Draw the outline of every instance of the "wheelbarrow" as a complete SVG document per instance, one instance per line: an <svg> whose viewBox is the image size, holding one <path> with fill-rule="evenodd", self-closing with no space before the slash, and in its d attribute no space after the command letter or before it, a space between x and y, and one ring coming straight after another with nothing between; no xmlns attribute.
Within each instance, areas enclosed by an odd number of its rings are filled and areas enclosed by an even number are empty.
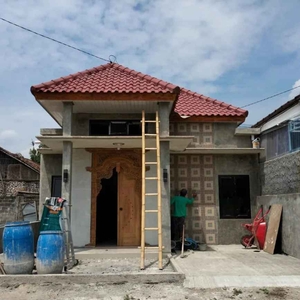
<svg viewBox="0 0 300 300"><path fill-rule="evenodd" d="M262 204L261 206L255 217L252 224L242 224L242 226L252 234L243 235L240 242L246 248L251 248L255 241L256 240L258 244L259 249L263 249L265 241L267 226L265 219L270 210L271 206L270 205L265 215L263 212L263 208Z"/></svg>

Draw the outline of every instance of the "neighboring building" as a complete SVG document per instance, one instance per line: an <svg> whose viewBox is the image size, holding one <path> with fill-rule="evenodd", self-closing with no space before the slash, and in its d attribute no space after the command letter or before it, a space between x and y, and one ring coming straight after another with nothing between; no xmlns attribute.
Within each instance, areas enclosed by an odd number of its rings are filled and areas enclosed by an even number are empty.
<svg viewBox="0 0 300 300"><path fill-rule="evenodd" d="M0 147L0 208L1 212L0 217L0 224L9 221L16 221L16 198L19 192L26 192L39 193L39 177L40 169L38 164L18 154L14 154Z"/></svg>
<svg viewBox="0 0 300 300"><path fill-rule="evenodd" d="M260 137L261 147L265 148L265 155L261 155L261 195L268 195L300 193L300 108L300 95L283 105L263 119L251 127L260 128Z"/></svg>
<svg viewBox="0 0 300 300"><path fill-rule="evenodd" d="M115 63L111 63L45 83L31 87L31 92L39 103L63 129L41 129L41 135L37 137L45 147L41 149L41 184L40 201L43 202L46 196L62 196L72 203L71 220L75 246L100 245L140 246L141 195L141 130L140 123L142 110L146 110L147 118L154 118L155 111L159 111L161 139L161 168L168 171L168 182L162 182L163 226L163 242L165 252L170 252L170 197L183 188L197 192L198 196L195 202L188 210L186 233L194 239L212 244L238 243L243 232L241 223L250 221L251 217L256 210L256 198L259 194L258 155L264 150L252 148L251 135L258 130L249 130L236 129L247 117L247 111L132 70ZM146 232L146 244L157 245L157 232ZM146 219L146 226L155 226L156 222L155 218L149 214ZM147 192L155 191L153 183L146 186ZM149 152L146 159L150 161L156 158ZM155 174L155 168L151 166L148 175ZM146 129L151 133L155 129L150 126Z"/></svg>
<svg viewBox="0 0 300 300"><path fill-rule="evenodd" d="M261 155L260 167L261 183L261 196L257 198L257 205L264 205L265 209L274 204L282 204L283 207L282 220L280 231L282 251L295 257L300 258L300 242L299 238L300 224L298 220L300 219L300 94L297 97L283 105L253 126L260 131L260 138L262 147L266 149L265 154Z"/></svg>

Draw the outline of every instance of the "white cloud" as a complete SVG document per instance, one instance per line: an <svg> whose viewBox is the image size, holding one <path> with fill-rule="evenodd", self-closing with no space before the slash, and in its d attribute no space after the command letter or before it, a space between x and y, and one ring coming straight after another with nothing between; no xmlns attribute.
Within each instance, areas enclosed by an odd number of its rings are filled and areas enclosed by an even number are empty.
<svg viewBox="0 0 300 300"><path fill-rule="evenodd" d="M29 158L29 153L32 148L33 147L28 147L25 149L20 151L20 153L21 153L23 157L28 158Z"/></svg>
<svg viewBox="0 0 300 300"><path fill-rule="evenodd" d="M268 12L270 7L264 4L254 6L254 1L249 0L241 1L215 1L213 6L210 1L174 1L168 0L145 2L142 11L136 11L135 6L137 1L107 2L102 3L79 1L65 1L37 2L32 0L25 3L21 1L16 1L9 5L4 7L3 15L12 20L36 30L85 49L106 58L111 54L117 54L118 61L130 67L136 67L145 72L152 71L158 76L168 79L175 78L181 84L195 79L203 81L213 81L229 70L241 64L254 46L273 14ZM80 70L89 59L61 46L10 26L3 23L0 32L8 37L0 42L7 58L2 64L3 69L16 70L22 68L31 68L36 66L36 72L45 72L44 67L63 68L71 72ZM102 63L93 60L93 64ZM47 77L51 78L48 71Z"/></svg>
<svg viewBox="0 0 300 300"><path fill-rule="evenodd" d="M13 138L17 136L17 132L15 130L7 129L9 130L4 130L0 131L0 140L12 139Z"/></svg>
<svg viewBox="0 0 300 300"><path fill-rule="evenodd" d="M290 100L294 98L300 94L300 87L298 88L297 88L293 90L290 92L289 97ZM300 79L298 80L297 80L293 86L293 88L300 86Z"/></svg>

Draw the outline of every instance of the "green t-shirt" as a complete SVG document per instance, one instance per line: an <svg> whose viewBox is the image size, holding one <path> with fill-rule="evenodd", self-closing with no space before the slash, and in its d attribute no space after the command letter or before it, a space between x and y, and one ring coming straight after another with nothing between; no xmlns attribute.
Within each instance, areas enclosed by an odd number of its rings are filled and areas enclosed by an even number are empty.
<svg viewBox="0 0 300 300"><path fill-rule="evenodd" d="M194 200L193 198L190 199L185 197L179 196L173 196L171 200L171 205L175 204L174 205L174 208L172 216L177 217L186 217L186 206L187 204L191 204L195 201Z"/></svg>

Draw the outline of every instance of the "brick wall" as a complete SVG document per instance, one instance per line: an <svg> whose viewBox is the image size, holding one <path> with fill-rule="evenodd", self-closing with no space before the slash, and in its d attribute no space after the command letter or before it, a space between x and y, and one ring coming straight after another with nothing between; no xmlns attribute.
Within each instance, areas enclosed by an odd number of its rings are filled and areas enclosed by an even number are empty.
<svg viewBox="0 0 300 300"><path fill-rule="evenodd" d="M20 181L6 180L5 180L0 182L0 196L15 196L18 192L19 191L38 192L39 192L39 180L29 181L24 181L18 180Z"/></svg>

